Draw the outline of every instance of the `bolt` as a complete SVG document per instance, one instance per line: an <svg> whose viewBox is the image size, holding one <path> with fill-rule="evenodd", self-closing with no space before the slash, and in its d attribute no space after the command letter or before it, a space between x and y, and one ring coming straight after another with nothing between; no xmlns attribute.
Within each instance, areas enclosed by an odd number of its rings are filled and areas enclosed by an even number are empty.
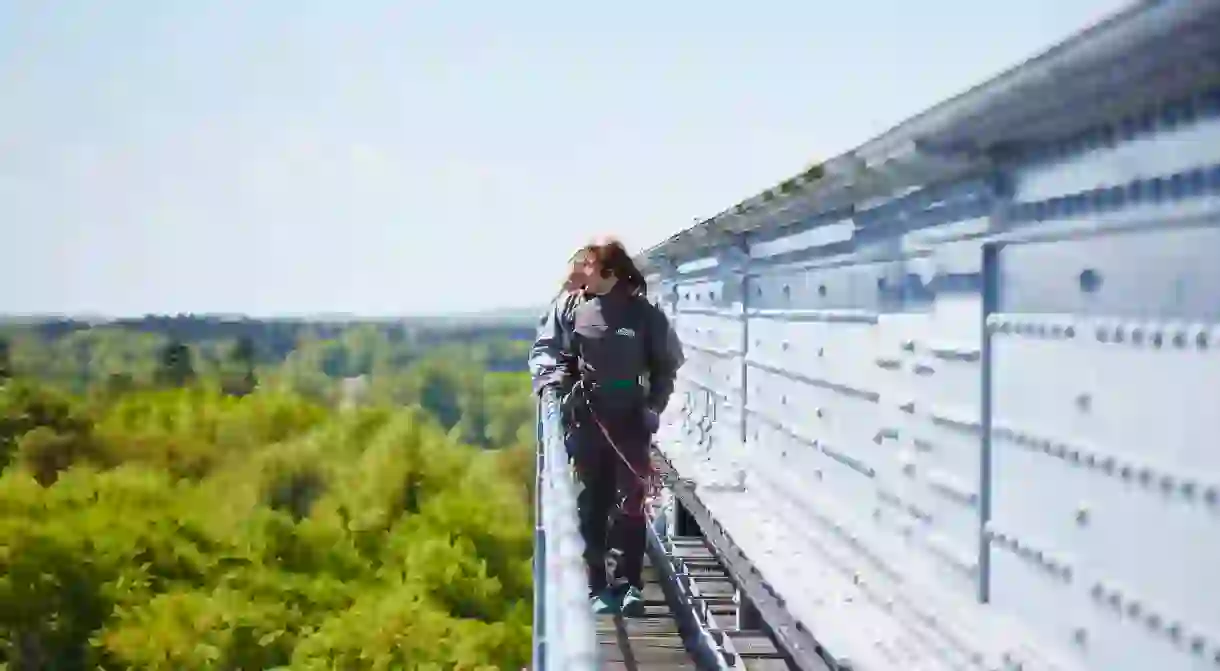
<svg viewBox="0 0 1220 671"><path fill-rule="evenodd" d="M1090 520L1090 511L1087 506L1081 505L1076 512L1075 519L1078 525L1083 526L1088 524Z"/></svg>

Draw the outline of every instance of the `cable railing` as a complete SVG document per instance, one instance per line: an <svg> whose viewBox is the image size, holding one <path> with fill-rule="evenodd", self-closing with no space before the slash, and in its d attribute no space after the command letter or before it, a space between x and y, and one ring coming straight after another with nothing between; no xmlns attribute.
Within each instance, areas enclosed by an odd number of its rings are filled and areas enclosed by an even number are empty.
<svg viewBox="0 0 1220 671"><path fill-rule="evenodd" d="M533 671L593 671L597 666L597 648L594 617L587 600L587 580L583 560L584 544L580 535L576 506L576 488L564 445L559 402L555 392L548 390L542 394L537 405L536 493L535 507Z"/></svg>

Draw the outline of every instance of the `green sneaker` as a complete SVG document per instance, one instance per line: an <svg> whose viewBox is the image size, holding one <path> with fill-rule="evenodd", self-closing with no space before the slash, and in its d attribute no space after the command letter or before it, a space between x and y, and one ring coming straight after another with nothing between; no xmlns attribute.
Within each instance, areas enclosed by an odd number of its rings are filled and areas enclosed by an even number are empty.
<svg viewBox="0 0 1220 671"><path fill-rule="evenodd" d="M609 589L607 589L590 596L590 605L594 613L599 615L606 614L612 614L618 612L620 608L620 604L617 593Z"/></svg>
<svg viewBox="0 0 1220 671"><path fill-rule="evenodd" d="M620 602L620 612L625 616L634 617L643 616L645 613L645 605L643 596L640 590L634 586L630 586L623 595Z"/></svg>

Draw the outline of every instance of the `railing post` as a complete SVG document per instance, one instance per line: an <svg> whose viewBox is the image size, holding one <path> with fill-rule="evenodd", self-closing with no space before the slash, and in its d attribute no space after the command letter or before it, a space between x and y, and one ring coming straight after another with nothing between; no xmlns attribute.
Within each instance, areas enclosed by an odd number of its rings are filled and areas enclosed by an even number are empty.
<svg viewBox="0 0 1220 671"><path fill-rule="evenodd" d="M980 382L980 455L979 472L978 567L977 600L981 603L988 603L990 599L990 543L988 528L991 516L992 496L993 357L992 336L988 326L989 316L998 309L999 269L999 244L989 243L982 247L982 307L981 311L982 335L980 354L981 373Z"/></svg>
<svg viewBox="0 0 1220 671"><path fill-rule="evenodd" d="M748 390L746 379L748 374L746 356L749 342L748 323L750 253L746 236L741 233L729 237L726 245L719 250L717 256L718 274L724 283L723 295L727 304L726 315L740 326L740 335L737 347L739 360L739 394L737 401L738 443L736 453L730 459L735 469L744 469L744 465L737 461L745 456L748 414L746 409ZM725 388L726 395L730 395L731 390Z"/></svg>

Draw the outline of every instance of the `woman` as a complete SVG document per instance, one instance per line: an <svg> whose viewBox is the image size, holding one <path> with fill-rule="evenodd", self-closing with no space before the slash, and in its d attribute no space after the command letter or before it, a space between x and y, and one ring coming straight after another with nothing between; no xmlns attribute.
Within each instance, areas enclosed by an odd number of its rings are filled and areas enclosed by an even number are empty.
<svg viewBox="0 0 1220 671"><path fill-rule="evenodd" d="M584 247L573 257L566 288L546 317L530 355L530 368L536 393L555 392L561 397L569 452L583 488L577 502L589 581L590 601L595 613L643 614L642 569L646 538L645 498L651 470L650 442L673 390L676 374L684 359L682 349L663 312L648 301L645 280L620 242L612 240ZM618 555L612 572L607 569L609 555Z"/></svg>

